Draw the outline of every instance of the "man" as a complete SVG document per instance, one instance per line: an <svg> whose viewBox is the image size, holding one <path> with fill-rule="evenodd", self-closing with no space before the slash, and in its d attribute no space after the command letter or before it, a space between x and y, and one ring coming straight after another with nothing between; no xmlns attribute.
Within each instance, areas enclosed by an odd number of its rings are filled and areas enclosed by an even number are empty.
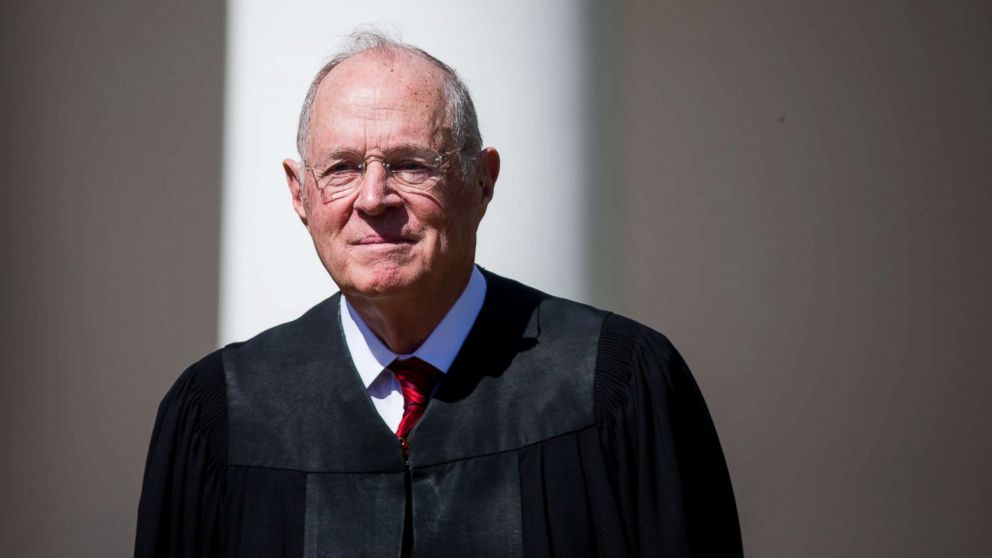
<svg viewBox="0 0 992 558"><path fill-rule="evenodd" d="M483 148L470 96L452 69L420 50L373 35L361 35L353 47L320 70L304 102L298 137L301 161L283 161L293 205L312 238L319 257L341 291L296 320L209 355L186 371L163 401L153 436L139 511L136 556L249 556L268 557L379 556L740 556L740 535L730 482L713 426L686 365L663 336L627 319L550 296L475 267L475 233L493 195L501 161L495 149Z"/></svg>

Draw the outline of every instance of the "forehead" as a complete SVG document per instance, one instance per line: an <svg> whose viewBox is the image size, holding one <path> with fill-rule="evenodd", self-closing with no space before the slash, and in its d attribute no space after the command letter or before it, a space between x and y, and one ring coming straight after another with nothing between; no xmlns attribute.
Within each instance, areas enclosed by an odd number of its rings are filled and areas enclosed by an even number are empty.
<svg viewBox="0 0 992 558"><path fill-rule="evenodd" d="M439 70L427 61L410 53L400 51L387 53L375 52L361 53L342 62L327 75L317 90L311 117L311 151L336 146L360 148L390 147L382 143L412 142L429 144L438 148L447 128L444 107L441 76Z"/></svg>

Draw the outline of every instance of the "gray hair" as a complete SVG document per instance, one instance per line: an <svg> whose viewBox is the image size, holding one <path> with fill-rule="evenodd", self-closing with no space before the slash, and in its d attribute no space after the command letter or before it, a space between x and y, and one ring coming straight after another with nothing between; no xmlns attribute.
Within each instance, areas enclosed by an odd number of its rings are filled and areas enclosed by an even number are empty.
<svg viewBox="0 0 992 558"><path fill-rule="evenodd" d="M314 100L318 89L323 80L337 65L354 56L363 52L375 50L387 55L393 52L406 52L421 57L435 66L441 72L442 90L446 105L446 117L452 139L458 148L463 177L467 178L474 169L476 160L475 154L483 147L474 104L467 88L454 69L423 50L390 37L377 30L361 30L350 34L346 47L333 56L317 73L310 85L300 114L297 135L297 146L301 159L305 161L307 147L311 134L311 120ZM463 157L463 153L471 153L471 157Z"/></svg>

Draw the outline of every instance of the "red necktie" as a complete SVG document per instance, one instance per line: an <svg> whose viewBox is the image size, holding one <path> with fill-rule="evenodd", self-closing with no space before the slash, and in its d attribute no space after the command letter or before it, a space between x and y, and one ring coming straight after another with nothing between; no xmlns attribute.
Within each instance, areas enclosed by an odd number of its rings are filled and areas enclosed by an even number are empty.
<svg viewBox="0 0 992 558"><path fill-rule="evenodd" d="M434 385L441 376L441 372L431 365L416 357L404 359L396 359L388 367L394 374L396 379L400 385L404 399L404 412L396 433L401 442L404 452L404 456L408 457L409 449L407 437L425 411L428 402Z"/></svg>

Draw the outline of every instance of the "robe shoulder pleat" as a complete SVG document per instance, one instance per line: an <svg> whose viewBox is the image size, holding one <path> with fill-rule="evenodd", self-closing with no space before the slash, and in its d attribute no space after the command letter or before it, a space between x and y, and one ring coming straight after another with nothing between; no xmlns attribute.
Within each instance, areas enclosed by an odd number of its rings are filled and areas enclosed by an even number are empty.
<svg viewBox="0 0 992 558"><path fill-rule="evenodd" d="M217 350L188 368L165 395L159 407L148 453L142 491L139 504L135 553L135 558L184 558L221 556L223 551L223 505L227 464L227 424L226 387L221 351Z"/></svg>

